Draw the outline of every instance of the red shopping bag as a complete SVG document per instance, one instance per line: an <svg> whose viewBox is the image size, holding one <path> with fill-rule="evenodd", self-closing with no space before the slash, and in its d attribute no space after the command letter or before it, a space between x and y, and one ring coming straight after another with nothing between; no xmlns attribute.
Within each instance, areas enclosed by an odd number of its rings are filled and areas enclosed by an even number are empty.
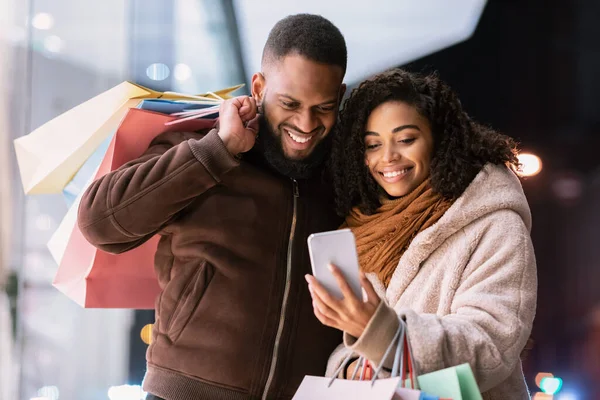
<svg viewBox="0 0 600 400"><path fill-rule="evenodd" d="M53 285L84 308L112 308L153 309L155 300L160 291L154 270L154 257L159 239L157 236L137 248L118 255L107 253L94 247L86 241L77 224L75 224L54 280ZM195 119L168 126L164 125L177 117L138 109L130 109L117 130L96 175L96 179L132 160L141 156L155 137L164 132L177 130L182 131L195 131L215 127L216 119Z"/></svg>

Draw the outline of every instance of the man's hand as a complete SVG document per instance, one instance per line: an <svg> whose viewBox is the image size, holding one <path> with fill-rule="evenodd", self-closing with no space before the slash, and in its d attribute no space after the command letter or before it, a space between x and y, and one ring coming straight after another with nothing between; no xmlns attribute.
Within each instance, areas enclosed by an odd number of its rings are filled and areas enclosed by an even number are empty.
<svg viewBox="0 0 600 400"><path fill-rule="evenodd" d="M246 96L240 96L225 101L220 105L219 124L219 135L230 153L234 156L250 150L254 145L258 129L258 118L256 102L254 98Z"/></svg>

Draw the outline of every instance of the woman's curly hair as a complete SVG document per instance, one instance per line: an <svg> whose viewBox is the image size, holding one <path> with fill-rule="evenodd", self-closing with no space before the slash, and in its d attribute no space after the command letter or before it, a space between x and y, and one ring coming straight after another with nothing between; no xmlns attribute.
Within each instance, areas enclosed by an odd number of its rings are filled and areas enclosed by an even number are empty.
<svg viewBox="0 0 600 400"><path fill-rule="evenodd" d="M475 122L467 115L455 93L436 74L424 75L408 72L401 69L392 69L360 84L345 102L334 135L330 165L336 199L336 210L340 216L345 216L357 205L363 213L372 214L380 207L380 188L369 172L364 160L365 154L364 134L368 117L375 108L388 101L398 101L415 107L419 114L428 120L433 134L434 150L430 168L432 189L449 199L457 199L487 163L518 167L517 146L513 139Z"/></svg>

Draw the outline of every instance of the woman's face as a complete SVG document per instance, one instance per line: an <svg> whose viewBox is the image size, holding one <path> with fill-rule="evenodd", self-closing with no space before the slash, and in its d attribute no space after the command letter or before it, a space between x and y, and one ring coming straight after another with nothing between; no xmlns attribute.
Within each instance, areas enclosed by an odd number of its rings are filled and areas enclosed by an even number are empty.
<svg viewBox="0 0 600 400"><path fill-rule="evenodd" d="M382 104L373 110L368 119L364 138L365 148L365 162L371 174L377 183L392 197L399 197L407 195L425 181L429 175L434 144L429 122L417 112L415 108L404 103L396 101L391 101Z"/></svg>

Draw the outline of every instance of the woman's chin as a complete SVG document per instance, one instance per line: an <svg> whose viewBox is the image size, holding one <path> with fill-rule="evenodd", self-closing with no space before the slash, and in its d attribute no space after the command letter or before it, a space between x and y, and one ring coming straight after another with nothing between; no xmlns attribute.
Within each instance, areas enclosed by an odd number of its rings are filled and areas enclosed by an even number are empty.
<svg viewBox="0 0 600 400"><path fill-rule="evenodd" d="M403 179L396 182L387 182L382 178L376 180L378 184L384 193L390 198L398 198L403 197L409 194L422 184L425 179Z"/></svg>
<svg viewBox="0 0 600 400"><path fill-rule="evenodd" d="M409 189L405 187L400 187L388 185L388 187L382 187L384 191L390 199L399 198L405 196L410 193L410 189Z"/></svg>

